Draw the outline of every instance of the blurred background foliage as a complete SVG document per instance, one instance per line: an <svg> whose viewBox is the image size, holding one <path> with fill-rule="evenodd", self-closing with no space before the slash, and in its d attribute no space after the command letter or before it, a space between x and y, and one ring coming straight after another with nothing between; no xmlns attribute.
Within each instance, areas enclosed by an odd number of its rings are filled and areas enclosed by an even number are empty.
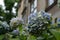
<svg viewBox="0 0 60 40"><path fill-rule="evenodd" d="M17 16L18 8L18 6L19 0L4 0L5 9L4 10L2 5L0 5L0 40L2 40L4 37L5 33L9 32L10 30L11 32L10 28L10 24L9 26L10 21L12 18ZM13 7L15 10L15 12L13 12ZM7 29L6 30L6 28L7 28ZM2 34L4 35L1 35ZM5 40L6 40L6 39L5 38Z"/></svg>
<svg viewBox="0 0 60 40"><path fill-rule="evenodd" d="M2 7L2 5L0 5L0 20L3 21L7 21L9 23L11 19L12 18L17 16L17 14L18 6L14 4L16 3L17 5L19 1L20 0L4 0L5 8L4 10ZM13 12L12 11L14 7L16 9L16 12L15 13ZM14 6L14 5L15 5L16 6Z"/></svg>
<svg viewBox="0 0 60 40"><path fill-rule="evenodd" d="M50 17L48 16L49 18L43 19L44 17L41 19L42 16L39 14L38 15L41 16L41 17L39 17L37 18L38 20L35 20L35 19L31 20L31 22L29 23L28 28L27 28L28 30L24 30L24 28L22 27L22 25L19 25L18 29L19 29L20 34L18 35L18 38L13 38L11 37L9 40L60 40L60 30L58 31L58 29L59 27L57 28L57 26L55 26L54 25L52 26L50 23L51 23L52 19L51 20L47 20L47 19L50 19ZM2 8L2 5L0 5L0 34L2 34L3 33L3 35L0 35L0 40L2 40L3 37L4 37L5 34L4 33L9 32L8 35L11 36L11 33L9 31L10 31L10 28L9 29L10 25L9 25L11 18L16 17L17 16L17 11L18 11L18 5L14 6L15 3L19 4L18 3L20 0L4 0L4 4L5 4L5 9ZM15 8L16 9L16 13L12 12L13 8ZM12 32L17 31L17 32L14 33L14 34L18 32L17 30L15 30ZM37 25L34 25L34 24L37 24ZM38 36L35 36L35 35L38 35ZM47 27L49 27L48 29ZM37 29L39 29L38 31ZM34 33L37 33L37 34ZM37 22L35 23L35 22ZM42 24L44 24L42 25ZM50 28L50 27L52 27ZM39 32L41 32L39 33ZM41 34L39 35L39 34ZM46 16L46 15L45 15ZM48 22L48 23L47 22ZM47 23L47 24L46 24ZM38 25L38 26L37 26ZM57 29L56 29L57 28ZM24 30L24 31L23 30ZM33 34L33 35L32 34ZM34 35L35 34L35 35ZM8 38L8 37L7 38Z"/></svg>

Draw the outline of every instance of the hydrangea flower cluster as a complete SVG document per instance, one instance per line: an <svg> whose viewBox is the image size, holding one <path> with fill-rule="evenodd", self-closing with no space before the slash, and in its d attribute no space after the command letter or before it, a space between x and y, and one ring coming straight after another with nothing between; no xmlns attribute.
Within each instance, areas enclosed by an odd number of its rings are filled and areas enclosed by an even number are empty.
<svg viewBox="0 0 60 40"><path fill-rule="evenodd" d="M51 14L46 12L42 11L42 16L48 20L52 19L51 18Z"/></svg>
<svg viewBox="0 0 60 40"><path fill-rule="evenodd" d="M17 18L12 18L10 21L10 25L13 30L12 33L13 37L19 36L20 32L19 33L20 29L20 28L17 27L20 26L22 24L24 24L22 18L16 17Z"/></svg>
<svg viewBox="0 0 60 40"><path fill-rule="evenodd" d="M19 30L15 29L17 30L13 30L12 33L12 35L17 36L19 35Z"/></svg>
<svg viewBox="0 0 60 40"><path fill-rule="evenodd" d="M46 26L50 23L48 21L52 20L51 19L51 14L47 13L43 11L39 11L41 12L34 14L37 15L33 17L33 15L31 16L30 17L28 24L28 29L29 33L34 35L37 36L41 35L41 33L45 30L47 30L45 29L49 26Z"/></svg>
<svg viewBox="0 0 60 40"><path fill-rule="evenodd" d="M8 27L10 27L5 20L4 22L0 21L0 22L0 34L2 34L7 32L11 29Z"/></svg>
<svg viewBox="0 0 60 40"><path fill-rule="evenodd" d="M10 21L10 26L15 27L16 27L20 24L23 24L23 20L21 18L15 17L17 18L12 18Z"/></svg>

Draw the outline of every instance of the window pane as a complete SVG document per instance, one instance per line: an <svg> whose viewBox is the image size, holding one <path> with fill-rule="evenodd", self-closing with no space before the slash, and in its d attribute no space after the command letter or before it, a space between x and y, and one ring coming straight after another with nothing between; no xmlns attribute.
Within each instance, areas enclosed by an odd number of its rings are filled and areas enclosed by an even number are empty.
<svg viewBox="0 0 60 40"><path fill-rule="evenodd" d="M34 9L33 7L31 10L31 13Z"/></svg>
<svg viewBox="0 0 60 40"><path fill-rule="evenodd" d="M34 3L34 8L38 7L37 6L37 0L35 0Z"/></svg>
<svg viewBox="0 0 60 40"><path fill-rule="evenodd" d="M60 9L60 0L58 0L58 6Z"/></svg>
<svg viewBox="0 0 60 40"><path fill-rule="evenodd" d="M37 9L36 10L35 8L34 13L37 13Z"/></svg>
<svg viewBox="0 0 60 40"><path fill-rule="evenodd" d="M53 4L54 2L54 0L48 0L48 4L49 6Z"/></svg>
<svg viewBox="0 0 60 40"><path fill-rule="evenodd" d="M59 19L58 17L57 22L60 22L60 18Z"/></svg>
<svg viewBox="0 0 60 40"><path fill-rule="evenodd" d="M36 10L37 4L37 0L34 0L34 1L31 6L31 13L35 13L37 9Z"/></svg>
<svg viewBox="0 0 60 40"><path fill-rule="evenodd" d="M31 13L34 9L34 5L32 3L31 8Z"/></svg>

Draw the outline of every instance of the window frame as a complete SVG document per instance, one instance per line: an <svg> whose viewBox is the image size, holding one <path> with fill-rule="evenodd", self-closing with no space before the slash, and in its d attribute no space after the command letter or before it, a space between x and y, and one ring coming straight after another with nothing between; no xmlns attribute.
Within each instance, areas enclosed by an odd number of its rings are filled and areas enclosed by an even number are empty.
<svg viewBox="0 0 60 40"><path fill-rule="evenodd" d="M48 4L48 0L45 1L47 1L47 5L45 11L46 12L47 12L51 9L57 4L57 0L54 0L54 4L53 2L49 7Z"/></svg>
<svg viewBox="0 0 60 40"><path fill-rule="evenodd" d="M53 0L53 3L49 3L51 1L49 0L48 0L48 6L52 5L53 4L55 0Z"/></svg>
<svg viewBox="0 0 60 40"><path fill-rule="evenodd" d="M35 10L37 10L37 3L35 8L34 2L35 2L35 0L31 2L31 5L30 5L30 15L31 13L34 13ZM33 11L31 11L32 9ZM33 7L32 6L33 5ZM32 8L33 8L33 9Z"/></svg>

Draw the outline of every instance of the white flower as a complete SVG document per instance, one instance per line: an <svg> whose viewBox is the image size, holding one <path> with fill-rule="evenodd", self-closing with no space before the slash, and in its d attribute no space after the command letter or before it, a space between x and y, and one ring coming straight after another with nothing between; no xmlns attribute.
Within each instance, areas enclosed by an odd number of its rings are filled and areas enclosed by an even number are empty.
<svg viewBox="0 0 60 40"><path fill-rule="evenodd" d="M23 24L23 20L21 18L15 17L17 18L12 18L10 21L10 26L16 26L20 24Z"/></svg>

